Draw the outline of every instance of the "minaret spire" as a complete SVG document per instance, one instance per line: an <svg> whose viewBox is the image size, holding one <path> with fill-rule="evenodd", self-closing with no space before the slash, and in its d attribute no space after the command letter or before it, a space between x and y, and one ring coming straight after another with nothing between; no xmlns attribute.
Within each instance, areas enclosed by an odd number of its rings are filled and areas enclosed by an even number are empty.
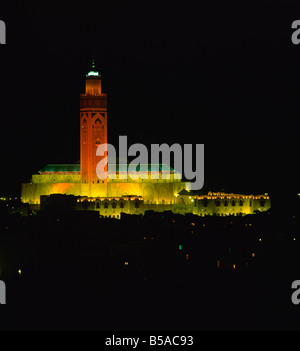
<svg viewBox="0 0 300 351"><path fill-rule="evenodd" d="M97 77L101 77L101 75L96 69L95 60L96 59L92 58L92 63L90 71L88 72L86 76L88 77L93 76Z"/></svg>
<svg viewBox="0 0 300 351"><path fill-rule="evenodd" d="M93 57L92 60L92 70L95 70L95 61Z"/></svg>

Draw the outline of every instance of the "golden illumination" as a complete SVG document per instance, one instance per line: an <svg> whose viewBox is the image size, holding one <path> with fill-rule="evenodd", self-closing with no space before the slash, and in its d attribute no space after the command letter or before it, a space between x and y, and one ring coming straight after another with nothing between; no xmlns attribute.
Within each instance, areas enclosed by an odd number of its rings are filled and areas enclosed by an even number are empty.
<svg viewBox="0 0 300 351"><path fill-rule="evenodd" d="M268 194L256 195L245 195L221 192L209 192L205 195L195 195L189 189L191 184L182 180L180 173L172 169L169 180L162 178L163 172L169 172L170 168L168 165L159 165L159 179L151 179L152 171L141 168L136 179L127 174L127 163L115 170L109 170L107 165L105 169L108 173L106 180L99 180L96 172L98 163L105 156L98 156L96 152L98 145L107 144L107 94L102 92L101 74L97 71L93 61L91 69L86 76L85 87L85 93L80 95L80 164L74 164L48 165L32 176L31 182L22 184L22 201L36 206L41 204L40 196L51 196L51 194L61 194L78 196L76 209L80 210L83 208L98 211L101 218L111 217L120 218L123 213L143 215L148 210L161 212L167 210L182 214L190 213L201 216L212 215L223 215L251 214L261 207L263 211L270 209L270 201L261 204L262 199L269 199ZM209 201L202 204L201 199ZM138 200L132 207L132 201ZM245 199L239 207L239 201Z"/></svg>

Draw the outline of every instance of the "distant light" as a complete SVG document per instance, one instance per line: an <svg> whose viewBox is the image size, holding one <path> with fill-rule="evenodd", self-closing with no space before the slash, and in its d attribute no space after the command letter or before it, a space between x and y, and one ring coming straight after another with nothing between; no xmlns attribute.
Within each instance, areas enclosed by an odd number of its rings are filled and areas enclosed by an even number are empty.
<svg viewBox="0 0 300 351"><path fill-rule="evenodd" d="M20 268L18 271L18 273L21 277L21 274L22 272Z"/></svg>
<svg viewBox="0 0 300 351"><path fill-rule="evenodd" d="M128 262L126 260L124 264L126 266L128 266Z"/></svg>
<svg viewBox="0 0 300 351"><path fill-rule="evenodd" d="M237 268L236 267L235 263L234 265L233 263L233 269Z"/></svg>
<svg viewBox="0 0 300 351"><path fill-rule="evenodd" d="M255 257L255 253L252 253L252 257Z"/></svg>
<svg viewBox="0 0 300 351"><path fill-rule="evenodd" d="M293 238L294 242L296 239L297 238Z"/></svg>
<svg viewBox="0 0 300 351"><path fill-rule="evenodd" d="M259 237L259 241L262 241L261 237L260 239Z"/></svg>
<svg viewBox="0 0 300 351"><path fill-rule="evenodd" d="M179 250L182 250L183 246L181 245L179 245Z"/></svg>

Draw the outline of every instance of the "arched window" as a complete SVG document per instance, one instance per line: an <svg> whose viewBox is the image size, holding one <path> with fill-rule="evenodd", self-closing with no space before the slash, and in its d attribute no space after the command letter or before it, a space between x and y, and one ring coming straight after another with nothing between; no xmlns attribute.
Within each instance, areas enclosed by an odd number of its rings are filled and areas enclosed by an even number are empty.
<svg viewBox="0 0 300 351"><path fill-rule="evenodd" d="M202 201L203 207L207 207L208 205L208 199L206 198L205 197Z"/></svg>
<svg viewBox="0 0 300 351"><path fill-rule="evenodd" d="M101 128L102 123L100 119L98 117L95 121L95 128Z"/></svg>
<svg viewBox="0 0 300 351"><path fill-rule="evenodd" d="M259 203L261 207L264 207L265 203L265 200L262 198L260 198Z"/></svg>

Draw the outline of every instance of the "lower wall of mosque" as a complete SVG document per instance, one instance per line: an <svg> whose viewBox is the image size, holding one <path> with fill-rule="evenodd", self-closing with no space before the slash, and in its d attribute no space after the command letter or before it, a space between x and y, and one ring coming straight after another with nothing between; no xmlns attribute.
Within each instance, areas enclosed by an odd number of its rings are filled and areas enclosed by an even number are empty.
<svg viewBox="0 0 300 351"><path fill-rule="evenodd" d="M235 215L243 215L266 211L271 208L271 202L268 195L246 195L210 192L206 195L196 195L185 189L189 189L189 184L184 182L164 183L136 183L113 183L93 184L93 185L77 183L30 183L22 185L22 202L28 203L35 209L43 209L47 204L50 197L58 199L64 199L63 195L70 195L74 202L73 210L87 210L98 211L101 217L121 218L122 213L143 215L147 211L152 211L159 212L170 211L180 214L192 214L201 216L214 215L220 216Z"/></svg>

